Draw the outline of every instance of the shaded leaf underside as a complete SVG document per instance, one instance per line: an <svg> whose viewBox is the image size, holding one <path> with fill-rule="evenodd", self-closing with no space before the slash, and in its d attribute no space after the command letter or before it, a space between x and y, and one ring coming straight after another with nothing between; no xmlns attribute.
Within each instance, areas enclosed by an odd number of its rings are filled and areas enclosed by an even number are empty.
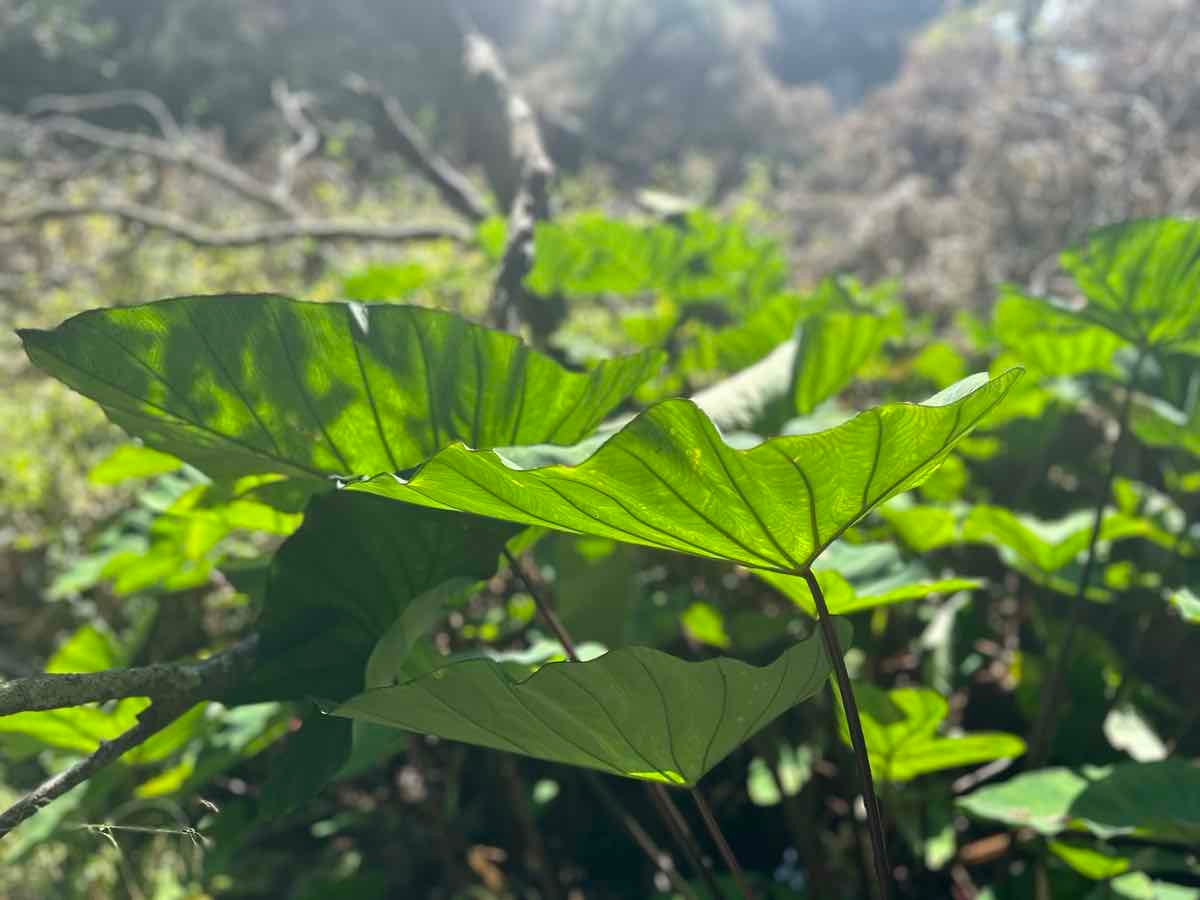
<svg viewBox="0 0 1200 900"><path fill-rule="evenodd" d="M402 506L369 496L337 493L318 496L310 503L303 526L282 545L272 561L259 630L261 636L257 667L243 693L255 699L281 699L311 696L343 698L363 689L365 664L376 643L416 598L452 578L483 579L494 574L504 544L520 527L456 513Z"/></svg>
<svg viewBox="0 0 1200 900"><path fill-rule="evenodd" d="M650 648L634 647L612 651L592 661L549 663L522 680L490 658L455 663L400 685L367 690L334 710L335 714L553 761L651 781L692 785L740 744L793 705L816 693L831 668L820 641L814 636L791 647L762 669L728 657L691 663ZM839 622L845 641L850 628Z"/></svg>

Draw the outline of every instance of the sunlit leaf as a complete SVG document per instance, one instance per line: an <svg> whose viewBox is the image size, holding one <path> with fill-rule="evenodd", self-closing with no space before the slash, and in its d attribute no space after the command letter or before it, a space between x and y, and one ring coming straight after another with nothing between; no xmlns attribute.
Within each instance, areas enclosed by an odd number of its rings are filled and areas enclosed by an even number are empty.
<svg viewBox="0 0 1200 900"><path fill-rule="evenodd" d="M1190 588L1183 588L1172 591L1169 595L1169 600L1172 605L1179 613L1185 622L1192 624L1200 624L1200 598Z"/></svg>
<svg viewBox="0 0 1200 900"><path fill-rule="evenodd" d="M937 692L924 688L906 688L884 691L869 683L858 683L854 688L873 772L878 779L890 781L907 781L924 774L1021 755L1025 750L1025 743L1015 735L989 732L974 733L958 736L939 736L936 731L949 713L948 703ZM844 713L839 717L839 728L843 741L849 745L849 735Z"/></svg>
<svg viewBox="0 0 1200 900"><path fill-rule="evenodd" d="M1081 246L1062 253L1062 266L1070 273L1088 300L1078 315L1104 327L1135 345L1193 353L1200 352L1200 305L1195 301L1200 294L1200 220L1162 218L1131 221L1103 228L1089 234Z"/></svg>
<svg viewBox="0 0 1200 900"><path fill-rule="evenodd" d="M754 236L739 222L722 222L703 209L684 214L679 223L636 224L589 213L551 223L539 223L535 232L534 266L525 283L538 294L599 295L636 295L661 292L679 304L712 300L746 309L778 291L787 275L787 264L775 242Z"/></svg>
<svg viewBox="0 0 1200 900"><path fill-rule="evenodd" d="M1132 411L1131 427L1138 439L1150 447L1185 450L1194 456L1200 456L1200 416L1188 417L1181 411L1160 400L1152 398L1139 398Z"/></svg>
<svg viewBox="0 0 1200 900"><path fill-rule="evenodd" d="M1010 286L1002 289L1001 297L995 308L993 329L1000 342L1035 373L1047 376L1067 376L1088 373L1118 374L1119 370L1113 362L1113 354L1127 343L1122 338L1105 328L1087 321L1043 299L1026 296Z"/></svg>
<svg viewBox="0 0 1200 900"><path fill-rule="evenodd" d="M527 667L481 659L457 662L408 682L363 692L332 711L339 715L629 777L690 786L738 746L787 709L818 691L831 668L820 640L815 636L793 645L770 665L760 668L727 657L690 663L649 648L622 648L588 662L550 662L530 674ZM850 630L842 624L843 641Z"/></svg>
<svg viewBox="0 0 1200 900"><path fill-rule="evenodd" d="M778 758L773 760L755 756L747 770L747 794L755 806L768 807L778 805L785 796L796 796L811 778L814 753L810 747L803 745L796 747L781 744L778 749Z"/></svg>
<svg viewBox="0 0 1200 900"><path fill-rule="evenodd" d="M1078 771L1062 768L1045 769L1019 775L1001 784L981 788L959 800L960 806L972 815L1018 827L1028 827L1050 836L1069 830L1087 830L1099 837L1132 836L1155 841L1193 845L1200 841L1200 769L1178 758L1149 763L1127 763L1115 766Z"/></svg>
<svg viewBox="0 0 1200 900"><path fill-rule="evenodd" d="M519 469L494 451L473 451L458 443L439 453L409 477L387 475L349 486L419 505L465 511L734 562L753 568L798 574L851 525L876 505L922 482L982 417L999 403L1020 372L1013 371L990 381L979 375L921 404L897 404L873 409L836 428L816 434L774 438L746 451L731 450L701 411L689 401L665 401L640 414L580 465Z"/></svg>
<svg viewBox="0 0 1200 900"><path fill-rule="evenodd" d="M676 368L684 374L695 372L731 372L751 365L764 357L792 335L801 309L800 297L793 294L781 294L768 300L739 324L722 329L704 328L697 329L679 357Z"/></svg>
<svg viewBox="0 0 1200 900"><path fill-rule="evenodd" d="M602 363L587 373L569 373L548 357L532 352L512 336L479 327L449 313L419 307L297 302L271 294L176 298L141 306L88 311L49 331L27 330L20 332L31 361L102 405L112 420L156 448L190 462L216 478L268 473L325 481L332 475L367 475L410 467L455 440L477 447L580 440L658 366L660 357L652 352Z"/></svg>
<svg viewBox="0 0 1200 900"><path fill-rule="evenodd" d="M707 603L697 602L691 604L680 616L681 624L693 638L708 645L723 649L730 645L730 639L725 630L723 617L718 609Z"/></svg>
<svg viewBox="0 0 1200 900"><path fill-rule="evenodd" d="M108 456L95 465L88 473L89 482L99 485L115 484L129 479L144 478L177 470L183 463L177 458L145 446L126 444L118 447Z"/></svg>

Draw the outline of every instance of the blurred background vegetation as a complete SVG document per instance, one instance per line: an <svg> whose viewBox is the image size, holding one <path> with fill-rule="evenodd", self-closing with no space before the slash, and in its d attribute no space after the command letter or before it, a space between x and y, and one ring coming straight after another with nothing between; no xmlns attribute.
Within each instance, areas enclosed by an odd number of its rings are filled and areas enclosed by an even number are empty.
<svg viewBox="0 0 1200 900"><path fill-rule="evenodd" d="M1057 253L1097 225L1139 216L1196 214L1200 196L1200 4L1191 0L908 0L461 0L453 9L431 0L0 0L0 678L30 673L69 650L93 665L177 659L249 616L238 564L258 557L292 526L203 529L194 517L171 533L158 515L196 486L188 469L151 480L108 477L92 470L125 440L94 405L30 369L12 329L50 325L81 309L194 293L270 291L311 299L398 300L487 316L520 185L505 138L504 88L527 102L555 170L552 210L586 237L590 215L612 240L611 221L689 223L703 252L727 265L726 303L711 309L678 285L648 284L616 300L567 281L539 286L568 298L526 333L563 360L581 364L670 335L701 363L644 389L642 400L698 388L759 358L704 342L709 330L771 314L769 299L839 272L871 285L895 279L916 327L931 335L988 316L998 282L1052 287ZM525 795L563 869L604 886L586 896L631 896L644 863L560 770L413 738L380 765L272 823L256 822L253 801L267 777L272 743L296 724L291 709L247 707L215 715L205 748L211 770L170 768L135 789L114 777L72 821L153 822L155 833L79 830L26 838L0 873L0 897L530 897L529 827L499 827ZM762 850L749 864L795 883L796 852L770 834L796 810L784 801L786 779L822 776L804 748L788 748L784 782L752 766L749 788L733 767L716 780L741 846ZM592 546L562 542L553 552L556 583L628 592L684 613L700 574L634 562L597 571ZM457 639L523 640L530 612L518 588L501 582L447 625ZM846 802L830 790L814 813L829 831L812 853L857 853ZM0 759L0 798L29 783L43 748L12 745ZM421 169L440 159L474 186L456 194ZM681 640L720 645L700 611ZM950 883L933 876L908 896L933 896ZM1011 698L998 699L988 722L1014 717ZM993 670L990 690L1003 695L1006 671ZM146 551L170 543L170 562Z"/></svg>

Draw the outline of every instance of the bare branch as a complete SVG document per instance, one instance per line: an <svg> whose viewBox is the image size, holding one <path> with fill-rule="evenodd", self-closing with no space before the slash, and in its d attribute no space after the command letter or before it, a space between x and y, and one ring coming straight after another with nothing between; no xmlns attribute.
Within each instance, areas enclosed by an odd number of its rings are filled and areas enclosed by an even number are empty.
<svg viewBox="0 0 1200 900"><path fill-rule="evenodd" d="M534 297L525 288L524 279L533 266L533 240L536 223L552 218L550 191L556 170L545 148L534 110L512 83L494 47L484 36L463 25L463 63L476 104L485 103L490 107L480 114L492 122L491 131L498 146L485 160L484 168L498 197L509 204L508 238L490 305L490 317L497 327L513 331L521 321L527 322L537 336L544 336L556 327L561 316L561 300Z"/></svg>
<svg viewBox="0 0 1200 900"><path fill-rule="evenodd" d="M252 635L225 651L199 661L169 663L85 673L42 673L0 683L0 717L26 711L37 711L76 706L87 703L132 697L160 698L187 695L195 699L218 697L250 665L257 647L257 637Z"/></svg>
<svg viewBox="0 0 1200 900"><path fill-rule="evenodd" d="M0 686L0 710L13 713L12 704L35 688L45 688L55 699L54 706L71 705L96 700L132 696L150 696L153 701L139 716L134 726L111 741L103 741L94 752L67 769L46 780L0 814L0 839L52 801L88 779L172 723L197 702L221 696L251 667L257 648L257 635L251 635L228 650L201 661L170 666L149 666L119 672L115 670L77 675L35 676ZM34 697L32 706L16 707L20 709L45 709L54 707Z"/></svg>
<svg viewBox="0 0 1200 900"><path fill-rule="evenodd" d="M385 94L379 86L370 83L358 76L347 78L347 86L356 93L369 96L377 101L387 124L392 147L435 187L444 201L452 208L472 222L478 222L487 218L491 211L488 203L464 174L427 144L420 130L409 117L395 97Z"/></svg>
<svg viewBox="0 0 1200 900"><path fill-rule="evenodd" d="M17 227L41 221L96 215L109 216L165 232L198 246L222 248L246 247L304 238L326 241L347 240L368 242L397 243L444 239L465 243L472 238L466 229L447 224L396 226L334 220L308 220L300 219L266 223L228 231L213 229L153 208L130 203L96 201L78 204L47 202L7 215L0 215L0 227Z"/></svg>
<svg viewBox="0 0 1200 900"><path fill-rule="evenodd" d="M155 702L139 715L137 724L111 741L104 741L92 754L48 779L0 814L0 839L51 802L85 781L179 718L192 704L186 701L177 700L170 702Z"/></svg>
<svg viewBox="0 0 1200 900"><path fill-rule="evenodd" d="M290 201L281 199L268 187L237 167L209 154L202 153L189 144L176 144L146 135L124 132L92 124L81 119L64 116L54 116L47 119L33 121L28 125L36 131L46 135L65 135L99 146L126 152L139 154L190 169L228 187L242 196L272 210L292 216L299 214L299 209Z"/></svg>
<svg viewBox="0 0 1200 900"><path fill-rule="evenodd" d="M125 89L104 92L76 95L51 94L37 97L29 102L27 109L30 114L55 113L71 116L81 113L128 105L139 106L154 120L164 138L170 141L182 141L183 133L177 121L162 99L149 91L138 89Z"/></svg>
<svg viewBox="0 0 1200 900"><path fill-rule="evenodd" d="M297 135L297 140L286 148L280 156L278 177L273 190L280 202L287 202L290 198L296 170L301 163L320 147L320 131L306 113L312 97L303 93L292 92L283 79L277 78L271 84L272 97L288 125Z"/></svg>

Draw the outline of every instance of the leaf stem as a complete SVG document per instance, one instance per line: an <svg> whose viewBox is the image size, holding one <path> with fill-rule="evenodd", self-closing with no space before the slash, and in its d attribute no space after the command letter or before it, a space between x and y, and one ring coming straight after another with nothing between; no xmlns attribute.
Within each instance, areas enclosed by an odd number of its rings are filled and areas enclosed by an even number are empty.
<svg viewBox="0 0 1200 900"><path fill-rule="evenodd" d="M715 900L725 900L725 894L717 883L710 867L705 861L700 847L681 812L670 796L668 791L660 784L647 784L647 791L657 811L678 845L682 848L692 867L703 882L709 895Z"/></svg>
<svg viewBox="0 0 1200 900"><path fill-rule="evenodd" d="M585 781L613 817L622 823L629 835L658 871L663 872L670 881L674 889L688 900L699 900L698 896L691 886L682 876L669 855L661 849L649 834L612 793L599 775L586 770L583 775Z"/></svg>
<svg viewBox="0 0 1200 900"><path fill-rule="evenodd" d="M852 746L862 787L870 834L876 879L881 900L890 900L892 877L884 832L882 815L875 789L862 725L839 640L822 592L810 566L802 572L813 598L826 651L833 669L845 713Z"/></svg>
<svg viewBox="0 0 1200 900"><path fill-rule="evenodd" d="M1084 563L1078 579L1075 592L1070 600L1066 629L1058 652L1043 689L1026 759L1028 768L1033 769L1040 767L1048 757L1056 729L1059 698L1066 670L1073 652L1073 647L1082 619L1086 598L1097 556L1097 547L1104 517L1104 511L1110 499L1118 465L1128 434L1132 402L1147 353L1144 348L1139 351L1131 371L1117 419L1118 433L1104 473L1101 489L1094 508L1092 525Z"/></svg>
<svg viewBox="0 0 1200 900"><path fill-rule="evenodd" d="M649 792L660 817L699 875L703 879L716 900L723 896L709 868L704 864L700 850L681 813L661 784L649 784ZM503 551L503 555L515 576L519 579L533 599L539 614L561 644L569 660L573 662L581 662L576 646L572 638L547 601L543 591L537 589L521 564L506 546Z"/></svg>
<svg viewBox="0 0 1200 900"><path fill-rule="evenodd" d="M732 876L744 900L754 900L754 895L745 877L744 873L724 835L707 801L697 788L691 788L690 793L699 811L703 822Z"/></svg>

